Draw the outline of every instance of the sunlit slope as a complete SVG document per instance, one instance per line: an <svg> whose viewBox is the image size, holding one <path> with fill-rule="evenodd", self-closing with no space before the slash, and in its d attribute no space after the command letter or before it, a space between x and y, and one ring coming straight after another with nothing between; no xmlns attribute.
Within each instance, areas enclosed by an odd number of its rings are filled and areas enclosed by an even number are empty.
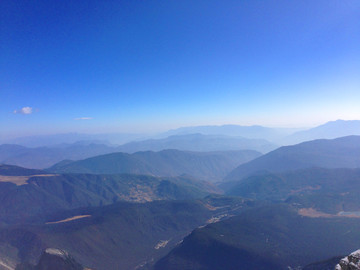
<svg viewBox="0 0 360 270"><path fill-rule="evenodd" d="M271 172L279 172L313 167L334 168L360 168L360 136L348 136L330 140L317 140L306 142L291 146L281 147L269 153L240 166L233 170L229 175L225 177L225 181L235 181L240 180L245 177L256 173Z"/></svg>
<svg viewBox="0 0 360 270"><path fill-rule="evenodd" d="M288 144L300 143L301 142L318 139L332 139L340 137L348 136L353 135L360 135L360 120L338 120L336 121L331 121L319 126L309 129L301 131L296 132L288 136L283 139L283 143Z"/></svg>

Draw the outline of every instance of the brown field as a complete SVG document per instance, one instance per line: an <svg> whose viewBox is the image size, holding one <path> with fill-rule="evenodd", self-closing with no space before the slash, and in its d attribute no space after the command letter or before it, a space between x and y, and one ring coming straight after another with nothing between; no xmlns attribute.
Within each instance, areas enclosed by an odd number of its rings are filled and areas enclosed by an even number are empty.
<svg viewBox="0 0 360 270"><path fill-rule="evenodd" d="M84 218L91 217L91 215L80 215L72 217L57 221L52 222L48 222L45 224L55 224L67 222L80 219Z"/></svg>
<svg viewBox="0 0 360 270"><path fill-rule="evenodd" d="M27 184L27 180L32 177L45 177L58 176L55 174L42 174L40 175L22 176L6 176L0 175L0 182L10 182L15 184L19 186L22 185Z"/></svg>
<svg viewBox="0 0 360 270"><path fill-rule="evenodd" d="M299 215L314 218L334 218L338 217L353 218L360 218L360 216L358 215L351 215L353 214L346 215L338 213L339 214L329 214L322 212L315 210L317 209L309 208L301 208L303 209L299 209L298 213Z"/></svg>

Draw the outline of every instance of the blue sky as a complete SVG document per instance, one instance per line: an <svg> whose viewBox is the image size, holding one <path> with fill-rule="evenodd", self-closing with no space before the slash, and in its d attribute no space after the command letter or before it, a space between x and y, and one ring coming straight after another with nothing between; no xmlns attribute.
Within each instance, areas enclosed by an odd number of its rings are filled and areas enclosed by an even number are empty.
<svg viewBox="0 0 360 270"><path fill-rule="evenodd" d="M335 0L217 1L208 0L140 1L25 1L3 0L1 4L0 45L0 110L1 136L16 136L70 132L146 132L191 125L231 124L295 127L311 126L338 119L360 119L360 1Z"/></svg>

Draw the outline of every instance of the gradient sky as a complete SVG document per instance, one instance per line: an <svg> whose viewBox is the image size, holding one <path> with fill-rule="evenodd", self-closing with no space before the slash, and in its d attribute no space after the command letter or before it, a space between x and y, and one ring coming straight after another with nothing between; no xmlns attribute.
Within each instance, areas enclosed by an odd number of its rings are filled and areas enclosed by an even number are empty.
<svg viewBox="0 0 360 270"><path fill-rule="evenodd" d="M1 22L0 27L0 111L1 137L70 132L146 132L191 125L231 124L294 127L311 126L338 119L360 119L360 0L306 0L242 1L185 0L51 1L28 1L2 0L0 6Z"/></svg>

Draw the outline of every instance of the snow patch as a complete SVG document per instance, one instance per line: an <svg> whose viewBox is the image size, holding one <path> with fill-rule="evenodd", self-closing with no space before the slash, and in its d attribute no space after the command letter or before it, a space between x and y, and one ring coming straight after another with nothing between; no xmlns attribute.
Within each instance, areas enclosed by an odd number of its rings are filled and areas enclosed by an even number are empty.
<svg viewBox="0 0 360 270"><path fill-rule="evenodd" d="M171 239L167 240L160 240L159 244L158 242L157 245L153 248L158 249L162 248L166 247L166 246Z"/></svg>
<svg viewBox="0 0 360 270"><path fill-rule="evenodd" d="M341 270L350 269L357 270L355 269L360 269L360 249L353 252L349 255L348 256L341 259L339 263L339 264L336 265L335 270Z"/></svg>
<svg viewBox="0 0 360 270"><path fill-rule="evenodd" d="M57 256L64 258L68 256L68 253L66 251L54 248L47 248L45 251L45 253L52 255Z"/></svg>

